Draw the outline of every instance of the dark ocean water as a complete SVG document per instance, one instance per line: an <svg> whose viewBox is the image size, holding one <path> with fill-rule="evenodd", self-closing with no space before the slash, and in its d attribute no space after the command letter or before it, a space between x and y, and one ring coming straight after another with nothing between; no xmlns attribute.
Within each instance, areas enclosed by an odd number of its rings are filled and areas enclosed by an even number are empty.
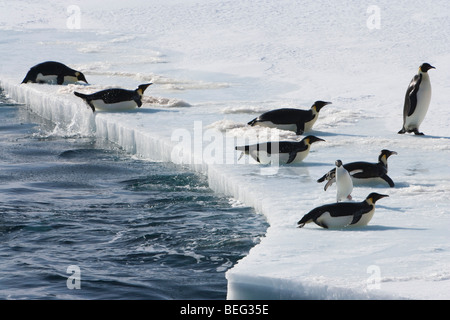
<svg viewBox="0 0 450 320"><path fill-rule="evenodd" d="M253 209L236 204L228 198L215 194L207 187L207 178L171 164L150 162L131 157L112 144L92 137L65 136L53 125L6 99L0 90L0 299L226 299L226 286L225 271L246 255L265 233L267 225L263 217L254 213Z"/></svg>

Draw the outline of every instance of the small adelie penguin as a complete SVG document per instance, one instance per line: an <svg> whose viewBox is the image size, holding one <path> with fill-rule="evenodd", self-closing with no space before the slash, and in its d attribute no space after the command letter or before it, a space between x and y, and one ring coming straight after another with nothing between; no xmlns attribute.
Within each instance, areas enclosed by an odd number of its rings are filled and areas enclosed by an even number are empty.
<svg viewBox="0 0 450 320"><path fill-rule="evenodd" d="M243 154L249 155L258 162L264 164L283 164L298 163L304 160L309 153L311 144L320 141L326 141L322 139L314 136L307 136L299 142L290 141L270 142L254 144L255 145L239 146L235 147L235 150L242 151L241 158Z"/></svg>
<svg viewBox="0 0 450 320"><path fill-rule="evenodd" d="M319 111L326 105L330 104L332 102L316 101L310 109L311 110L303 110L291 108L276 109L262 114L248 123L251 126L258 125L292 131L296 132L297 135L300 135L311 130L319 115Z"/></svg>
<svg viewBox="0 0 450 320"><path fill-rule="evenodd" d="M376 193L370 193L364 201L360 202L345 202L323 205L312 210L303 217L298 223L298 227L301 228L306 224L312 222L316 223L319 226L325 228L342 228L350 226L364 226L368 224L372 218L375 210L375 205L376 201L384 197L388 197L389 196Z"/></svg>
<svg viewBox="0 0 450 320"><path fill-rule="evenodd" d="M337 202L348 200L352 200L351 193L353 189L353 183L349 173L342 164L342 160L336 160L335 165L336 163L335 173L336 177L337 193Z"/></svg>
<svg viewBox="0 0 450 320"><path fill-rule="evenodd" d="M74 92L75 95L83 99L91 108L94 113L96 109L108 111L119 111L132 109L142 106L142 98L143 94L147 87L153 83L139 85L136 90L128 90L119 88L109 89L103 90L95 93L89 94L83 94L78 92Z"/></svg>
<svg viewBox="0 0 450 320"><path fill-rule="evenodd" d="M391 178L387 175L388 171L388 164L387 159L392 155L396 155L398 152L382 149L380 154L378 158L378 163L373 163L365 162L361 161L344 164L344 167L349 173L352 178L353 182L363 180L367 181L369 179L380 179L388 183L390 187L394 187L395 185ZM325 191L334 183L336 178L335 176L336 168L334 168L316 181L320 183L326 180L328 180L324 188Z"/></svg>
<svg viewBox="0 0 450 320"><path fill-rule="evenodd" d="M72 69L65 65L59 62L52 61L48 61L36 65L31 68L30 69L22 82L23 83L44 83L55 84L61 85L65 83L74 83L78 81L82 81L88 83L83 73Z"/></svg>
<svg viewBox="0 0 450 320"><path fill-rule="evenodd" d="M423 121L428 110L431 99L432 91L430 79L428 72L428 70L436 68L427 63L423 63L419 68L418 74L413 77L406 92L403 113L403 128L397 133L401 134L413 132L417 135L423 135L423 133L419 131L419 127Z"/></svg>

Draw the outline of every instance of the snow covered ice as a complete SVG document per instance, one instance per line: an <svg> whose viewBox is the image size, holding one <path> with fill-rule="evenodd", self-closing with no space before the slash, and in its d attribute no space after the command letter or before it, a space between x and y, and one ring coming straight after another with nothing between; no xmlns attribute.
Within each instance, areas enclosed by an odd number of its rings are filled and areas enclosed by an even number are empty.
<svg viewBox="0 0 450 320"><path fill-rule="evenodd" d="M0 1L0 85L10 97L36 113L58 124L58 128L68 134L93 135L115 142L131 154L153 160L175 162L207 175L211 188L254 208L266 217L270 225L264 238L248 255L226 273L229 299L450 299L450 210L448 204L450 193L450 107L450 3L444 0L425 5L420 1L378 1L372 6L366 3L335 1L312 1L300 4L292 1L206 1L198 0L136 1L74 1L74 6L49 0L16 2ZM335 160L376 162L382 148L399 153L389 158L389 175L396 184L393 189L381 184L355 184L352 194L354 201L362 201L371 191L390 195L377 202L375 216L366 228L326 230L310 223L300 230L295 224L312 208L336 201L335 184L326 191L316 180L333 167ZM235 145L269 139L297 140L293 132L246 126L247 122L265 111L283 107L309 108L315 100L332 101L321 112L311 133L327 141L316 144L302 164L287 166L263 166L245 157L239 160ZM411 78L424 61L436 67L430 74L433 93L430 107L421 129L426 136L400 135L404 94ZM78 89L94 91L117 86L130 89L147 82L155 83L145 92L143 108L121 113L93 112L72 92ZM91 86L18 85L30 67L46 60L60 61L83 72Z"/></svg>

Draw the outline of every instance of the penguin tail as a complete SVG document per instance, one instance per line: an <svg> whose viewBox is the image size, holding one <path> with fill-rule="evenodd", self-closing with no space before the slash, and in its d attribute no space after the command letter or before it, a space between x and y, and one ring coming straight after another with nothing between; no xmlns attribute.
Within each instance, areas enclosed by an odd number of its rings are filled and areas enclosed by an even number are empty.
<svg viewBox="0 0 450 320"><path fill-rule="evenodd" d="M249 150L249 146L237 146L236 145L235 150L244 152L248 152Z"/></svg>
<svg viewBox="0 0 450 320"><path fill-rule="evenodd" d="M87 97L87 95L85 94L80 93L75 91L74 94L74 95L83 99L86 99Z"/></svg>

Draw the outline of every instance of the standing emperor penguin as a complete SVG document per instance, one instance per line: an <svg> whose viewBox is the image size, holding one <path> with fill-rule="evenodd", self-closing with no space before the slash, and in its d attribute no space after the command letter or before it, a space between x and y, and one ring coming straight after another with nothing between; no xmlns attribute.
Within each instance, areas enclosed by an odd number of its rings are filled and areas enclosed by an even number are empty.
<svg viewBox="0 0 450 320"><path fill-rule="evenodd" d="M416 135L423 135L423 133L419 131L419 127L424 119L428 110L431 99L432 91L430 79L428 72L428 70L436 68L427 63L423 63L419 68L418 74L414 76L410 83L405 96L403 115L403 128L397 133L401 134L413 132Z"/></svg>
<svg viewBox="0 0 450 320"><path fill-rule="evenodd" d="M335 173L336 177L337 193L337 202L349 200L352 200L351 193L353 189L353 184L352 179L349 173L344 167L341 160L336 160L335 165L336 163L336 169Z"/></svg>
<svg viewBox="0 0 450 320"><path fill-rule="evenodd" d="M301 135L305 132L311 131L312 127L319 117L319 111L325 106L330 104L332 102L316 101L309 110L304 110L292 108L285 108L273 110L267 112L247 123L251 126L258 125L273 128L277 128L283 130L294 131L297 135Z"/></svg>

